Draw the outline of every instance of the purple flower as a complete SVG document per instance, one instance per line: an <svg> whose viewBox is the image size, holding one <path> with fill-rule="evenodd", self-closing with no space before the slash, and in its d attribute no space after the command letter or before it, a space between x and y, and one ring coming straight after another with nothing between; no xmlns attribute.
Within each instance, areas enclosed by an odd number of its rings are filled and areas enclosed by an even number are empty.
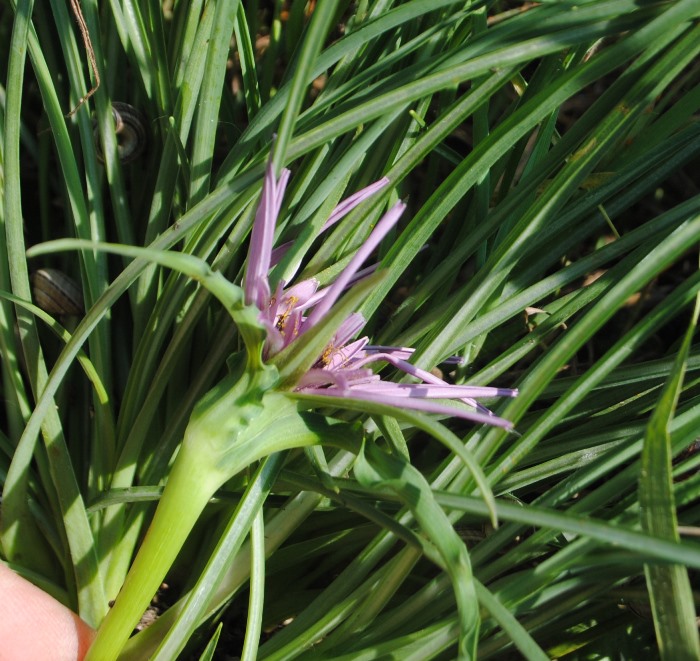
<svg viewBox="0 0 700 661"><path fill-rule="evenodd" d="M481 397L516 396L517 390L500 388L453 385L408 362L414 351L410 348L368 345L368 338L355 339L366 323L361 314L354 313L341 324L332 340L319 355L315 363L296 383L293 390L309 394L350 398L467 419L472 421L508 428L513 424L496 416L475 400ZM319 282L312 278L287 287L287 283L280 281L274 293L270 289L268 275L270 270L281 258L289 244L272 248L277 219L290 172L284 169L277 181L270 161L266 170L261 199L253 226L244 285L246 303L260 309L260 319L267 330L264 358L269 359L291 344L300 336L322 320L345 290L376 269L376 265L359 269L399 219L405 209L404 202L398 202L381 218L370 235L335 281L329 287L319 290ZM356 193L338 205L321 231L336 223L362 202L390 183L386 177ZM384 380L368 366L372 363L388 363L420 381L420 383L396 383ZM446 405L438 400L459 400L473 408ZM454 357L445 362L459 363L461 359Z"/></svg>

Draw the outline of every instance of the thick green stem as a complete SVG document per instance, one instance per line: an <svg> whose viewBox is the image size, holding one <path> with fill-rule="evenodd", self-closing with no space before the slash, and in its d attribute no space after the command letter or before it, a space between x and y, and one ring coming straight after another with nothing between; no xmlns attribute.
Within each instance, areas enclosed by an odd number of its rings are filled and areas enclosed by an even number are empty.
<svg viewBox="0 0 700 661"><path fill-rule="evenodd" d="M131 569L114 605L103 622L86 658L87 661L109 661L116 658L150 603L193 527L210 498L225 478L217 471L212 471L211 462L198 453L192 445L183 444L168 481L153 520Z"/></svg>
<svg viewBox="0 0 700 661"><path fill-rule="evenodd" d="M295 406L280 395L268 400L270 407L269 415L259 419L265 409L263 395L277 379L276 369L268 367L260 370L243 370L240 360L238 368L202 398L193 411L183 442L150 527L114 606L105 619L87 656L87 661L110 661L117 657L148 606L210 498L223 483L252 462L277 450L276 434L265 444L265 432L275 428L272 420L283 410L295 415ZM302 433L301 445L317 441L313 434L309 439ZM301 432L307 428L301 419Z"/></svg>

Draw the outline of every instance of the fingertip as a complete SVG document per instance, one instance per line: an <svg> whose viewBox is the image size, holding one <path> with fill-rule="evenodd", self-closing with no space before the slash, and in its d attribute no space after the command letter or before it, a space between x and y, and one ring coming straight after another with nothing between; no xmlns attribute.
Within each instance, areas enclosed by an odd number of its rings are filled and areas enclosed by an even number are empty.
<svg viewBox="0 0 700 661"><path fill-rule="evenodd" d="M48 594L0 563L0 639L3 643L0 647L0 661L21 661L27 659L53 659L63 661L82 661L95 635L95 631L75 614Z"/></svg>

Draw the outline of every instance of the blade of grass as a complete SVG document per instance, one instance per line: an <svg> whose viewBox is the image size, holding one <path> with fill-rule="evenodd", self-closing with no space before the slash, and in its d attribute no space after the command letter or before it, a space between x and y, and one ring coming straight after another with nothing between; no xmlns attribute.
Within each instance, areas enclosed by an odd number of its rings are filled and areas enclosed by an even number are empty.
<svg viewBox="0 0 700 661"><path fill-rule="evenodd" d="M692 318L659 401L653 412L647 428L642 455L642 468L639 486L640 519L645 532L676 542L680 541L673 491L672 462L670 424L679 400L687 359L700 311L700 299L696 299ZM645 564L645 572L661 659L694 659L700 657L700 646L693 595L687 568L682 565Z"/></svg>
<svg viewBox="0 0 700 661"><path fill-rule="evenodd" d="M417 469L400 457L386 454L371 444L366 444L355 465L355 473L361 483L391 489L410 508L424 533L433 541L443 558L447 572L451 580L458 609L460 629L458 659L475 659L480 620L477 605L477 600L469 556L463 541L458 536L444 512L433 499L430 487Z"/></svg>
<svg viewBox="0 0 700 661"><path fill-rule="evenodd" d="M47 450L48 465L44 467L48 493L59 512L67 551L72 560L79 612L88 623L97 624L107 608L101 578L98 571L94 540L66 444L57 410L52 408L43 422L42 434ZM18 4L13 33L8 75L8 106L5 118L5 151L4 155L5 195L5 218L13 221L6 225L7 243L13 292L27 301L31 296L24 250L19 153L22 87L33 3L29 0ZM43 573L52 574L53 559L47 554L27 506L28 470L37 440L36 436L24 433L18 445L4 485L2 508L2 528L3 548L8 557L22 556ZM29 375L35 398L43 391L48 377L33 317L19 310L17 316L26 363L32 367Z"/></svg>

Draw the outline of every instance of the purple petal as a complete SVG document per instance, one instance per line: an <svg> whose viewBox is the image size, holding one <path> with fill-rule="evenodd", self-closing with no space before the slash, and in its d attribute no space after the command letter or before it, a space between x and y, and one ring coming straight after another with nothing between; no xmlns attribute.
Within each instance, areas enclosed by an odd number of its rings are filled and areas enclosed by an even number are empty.
<svg viewBox="0 0 700 661"><path fill-rule="evenodd" d="M424 382L439 385L450 385L443 380L429 372L420 368L389 353L377 353L355 361L354 367L359 367L371 362L382 361L388 362L410 375L420 379ZM469 405L473 406L482 413L486 415L494 415L490 410L469 396L460 399ZM493 389L497 391L497 396L508 396L512 397L517 396L518 391L513 389Z"/></svg>
<svg viewBox="0 0 700 661"><path fill-rule="evenodd" d="M362 386L356 389L326 388L312 388L303 390L303 394L346 398L378 403L400 409L410 409L452 417L458 417L478 423L501 427L507 429L513 429L513 422L489 414L464 410L458 407L443 405L424 399L403 398L368 392Z"/></svg>
<svg viewBox="0 0 700 661"><path fill-rule="evenodd" d="M294 308L304 308L308 307L308 302L315 293L318 287L319 283L315 278L310 278L302 281L292 286L283 293L280 304L283 308L285 303L294 300Z"/></svg>
<svg viewBox="0 0 700 661"><path fill-rule="evenodd" d="M381 219L365 242L359 249L335 282L328 289L327 293L317 306L313 310L308 319L308 328L313 327L330 309L339 297L351 279L384 237L398 221L407 206L399 200Z"/></svg>
<svg viewBox="0 0 700 661"><path fill-rule="evenodd" d="M277 265L281 260L293 244L292 240L274 248L271 253L271 257L270 266L273 267Z"/></svg>
<svg viewBox="0 0 700 661"><path fill-rule="evenodd" d="M362 314L358 313L351 313L348 317L340 326L336 332L334 340L334 344L338 346L344 345L358 333L362 330L366 322ZM366 344L368 338L364 338Z"/></svg>
<svg viewBox="0 0 700 661"><path fill-rule="evenodd" d="M322 228L321 232L325 231L344 217L353 209L376 192L380 190L391 182L386 176L379 180L355 193L338 204L331 214L331 215Z"/></svg>
<svg viewBox="0 0 700 661"><path fill-rule="evenodd" d="M261 323L265 326L267 333L264 349L264 356L266 359L282 350L285 344L285 339L274 323L265 318L261 317Z"/></svg>
<svg viewBox="0 0 700 661"><path fill-rule="evenodd" d="M257 210L252 230L244 286L246 303L256 305L261 311L267 307L270 296L268 280L268 272L270 268L272 247L277 219L290 172L286 169L282 171L279 181L275 179L271 158L267 164L260 203Z"/></svg>
<svg viewBox="0 0 700 661"><path fill-rule="evenodd" d="M377 270L379 264L373 264L356 272L348 282L346 285L345 289L350 289L353 285L367 277ZM330 287L320 290L312 297L308 300L307 305L309 308L314 306L326 296L330 290Z"/></svg>
<svg viewBox="0 0 700 661"><path fill-rule="evenodd" d="M489 387L463 386L447 384L443 385L425 384L410 384L381 381L368 387L371 392L388 392L391 396L402 397L410 397L432 399L458 399L462 400L480 397L495 397L504 396L504 389ZM506 391L510 394L513 391Z"/></svg>
<svg viewBox="0 0 700 661"><path fill-rule="evenodd" d="M349 344L341 345L337 348L333 350L327 358L326 370L331 371L339 371L347 365L352 369L357 369L352 365L353 359L357 354L361 353L363 348L367 341L367 338L362 338Z"/></svg>
<svg viewBox="0 0 700 661"><path fill-rule="evenodd" d="M407 360L415 353L415 349L410 347L397 347L382 345L369 345L364 349L369 353L389 353L403 360ZM443 364L462 364L465 360L458 356L451 356L440 362Z"/></svg>
<svg viewBox="0 0 700 661"><path fill-rule="evenodd" d="M280 320L277 327L282 326L280 330L284 338L284 345L285 347L295 340L303 327L305 320L301 310L297 309L291 311L287 318L284 321Z"/></svg>
<svg viewBox="0 0 700 661"><path fill-rule="evenodd" d="M274 295L269 298L267 307L262 309L259 315L259 319L268 326L274 327L279 313L280 301L283 295L284 282L280 281L278 284Z"/></svg>
<svg viewBox="0 0 700 661"><path fill-rule="evenodd" d="M303 391L307 388L319 388L323 386L335 385L341 387L349 387L352 385L369 383L378 380L378 376L368 369L350 370L344 370L342 372L336 372L323 368L311 368L300 379L295 389L299 391Z"/></svg>

